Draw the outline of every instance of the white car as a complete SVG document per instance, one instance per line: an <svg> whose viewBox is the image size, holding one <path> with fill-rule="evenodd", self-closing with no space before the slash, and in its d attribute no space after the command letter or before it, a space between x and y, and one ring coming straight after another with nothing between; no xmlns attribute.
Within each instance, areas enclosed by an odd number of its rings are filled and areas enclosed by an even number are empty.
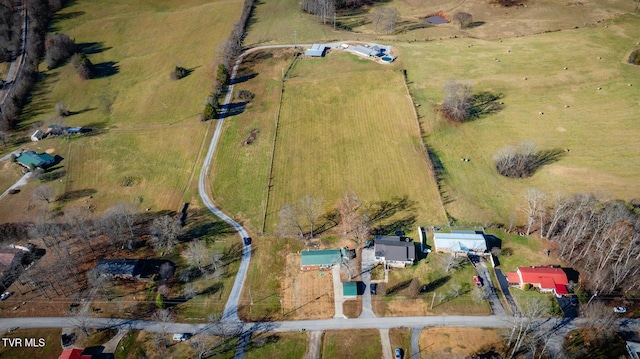
<svg viewBox="0 0 640 359"><path fill-rule="evenodd" d="M10 292L5 292L1 295L0 296L0 301L3 301L7 299L12 293Z"/></svg>
<svg viewBox="0 0 640 359"><path fill-rule="evenodd" d="M173 340L179 342L180 342L184 341L188 339L193 335L189 333L177 333L173 335Z"/></svg>
<svg viewBox="0 0 640 359"><path fill-rule="evenodd" d="M616 313L625 313L627 312L627 308L622 306L616 306L618 307L614 307L613 310Z"/></svg>

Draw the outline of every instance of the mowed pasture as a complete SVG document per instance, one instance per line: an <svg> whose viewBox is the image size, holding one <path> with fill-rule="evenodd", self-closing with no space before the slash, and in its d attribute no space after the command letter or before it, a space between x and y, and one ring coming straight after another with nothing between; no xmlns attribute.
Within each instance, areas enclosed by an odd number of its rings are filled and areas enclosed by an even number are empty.
<svg viewBox="0 0 640 359"><path fill-rule="evenodd" d="M447 210L452 216L465 222L485 223L491 221L507 223L511 215L521 216L520 208L525 202L526 188L535 187L551 195L567 195L577 192L592 192L607 197L633 199L639 192L640 149L636 145L640 130L637 120L640 67L627 64L626 59L640 37L640 15L626 15L602 26L499 41L458 39L420 44L400 44L405 61L412 95L417 104L427 142L444 166L444 198ZM502 96L503 110L464 124L452 124L436 112L443 98L442 87L447 79L472 82L475 92L487 91ZM515 145L525 140L533 141L540 150L559 148L564 151L559 161L543 167L528 179L509 179L498 174L494 165L494 157L499 150L509 145Z"/></svg>
<svg viewBox="0 0 640 359"><path fill-rule="evenodd" d="M272 231L277 223L279 211L285 203L294 203L307 194L323 199L326 212L335 207L338 199L348 192L354 192L365 202L380 201L405 196L416 203L414 213L419 223L441 222L445 219L437 190L421 140L411 101L403 83L402 73L395 67L388 67L344 53L334 53L323 59L298 62L285 84L272 173L272 185L267 212L267 231Z"/></svg>
<svg viewBox="0 0 640 359"><path fill-rule="evenodd" d="M461 37L469 37L487 39L508 38L588 26L633 10L634 2L627 0L615 0L604 2L570 1L566 2L538 1L521 0L517 3L522 5L507 7L500 5L498 0L487 0L471 2L463 2L452 0L439 0L426 2L418 0L395 0L376 3L356 9L339 10L337 14L335 30L332 19L327 24L323 24L312 15L305 13L301 10L301 2L292 0L275 0L256 3L251 23L245 44L250 46L277 43L294 43L294 31L298 43L343 40L393 40L424 41ZM434 26L425 22L423 18L438 12L443 12L451 18L458 11L470 13L473 17L473 24L468 29L461 29L456 22ZM400 16L394 31L388 34L376 31L373 21L373 16L379 8L395 8Z"/></svg>
<svg viewBox="0 0 640 359"><path fill-rule="evenodd" d="M183 201L189 201L193 196L198 169L199 157L207 136L211 134L211 123L201 123L198 116L205 98L211 91L211 70L218 44L225 40L241 11L242 1L164 0L158 1L73 2L56 14L50 31L65 33L73 38L97 69L97 78L82 81L69 63L50 71L41 63L41 78L36 87L32 101L24 110L22 125L26 128L34 122L44 127L50 125L56 103L63 102L73 114L65 119L65 125L92 127L94 132L71 140L68 151L59 154L66 159L61 162L68 174L62 178L67 193L76 198L93 191L91 202L99 213L119 201L142 201L141 206L158 210L178 210ZM177 81L170 80L169 73L178 64L192 71L187 77Z"/></svg>

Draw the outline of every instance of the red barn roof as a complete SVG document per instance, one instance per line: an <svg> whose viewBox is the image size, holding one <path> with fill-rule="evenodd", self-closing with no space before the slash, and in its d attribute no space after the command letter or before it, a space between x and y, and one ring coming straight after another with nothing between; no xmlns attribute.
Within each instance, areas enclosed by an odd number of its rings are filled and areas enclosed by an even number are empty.
<svg viewBox="0 0 640 359"><path fill-rule="evenodd" d="M91 359L91 355L82 355L83 349L64 349L59 357L59 359Z"/></svg>
<svg viewBox="0 0 640 359"><path fill-rule="evenodd" d="M560 268L546 267L518 267L518 271L520 274L522 279L522 283L540 284L541 289L555 289L557 284L564 285L569 284L566 273Z"/></svg>

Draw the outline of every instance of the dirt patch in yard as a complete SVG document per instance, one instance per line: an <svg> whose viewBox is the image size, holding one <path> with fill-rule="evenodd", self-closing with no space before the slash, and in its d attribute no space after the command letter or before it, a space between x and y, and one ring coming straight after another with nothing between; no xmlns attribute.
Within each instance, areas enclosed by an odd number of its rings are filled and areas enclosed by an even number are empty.
<svg viewBox="0 0 640 359"><path fill-rule="evenodd" d="M288 320L307 319L327 319L334 317L334 306L333 283L331 271L322 271L316 270L304 272L300 270L300 254L289 254L286 258L286 274L282 285L284 314L284 319Z"/></svg>
<svg viewBox="0 0 640 359"><path fill-rule="evenodd" d="M425 348L423 352L424 357L447 358L463 358L478 354L486 353L492 350L499 353L503 352L506 348L503 340L498 329L475 328L451 328L429 328L424 330L420 333L419 342L420 348Z"/></svg>

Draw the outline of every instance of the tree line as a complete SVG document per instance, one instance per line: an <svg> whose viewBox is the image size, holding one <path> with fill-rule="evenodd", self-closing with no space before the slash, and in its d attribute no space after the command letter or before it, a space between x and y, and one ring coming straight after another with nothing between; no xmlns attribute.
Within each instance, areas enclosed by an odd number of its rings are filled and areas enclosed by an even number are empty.
<svg viewBox="0 0 640 359"><path fill-rule="evenodd" d="M590 273L583 277L592 292L601 294L624 293L640 289L640 203L631 203L620 200L601 200L591 194L580 193L566 197L556 196L555 198L535 189L529 189L525 196L526 202L522 210L527 220L527 234L532 230L537 230L540 236L551 241L559 258L563 260L583 273Z"/></svg>
<svg viewBox="0 0 640 359"><path fill-rule="evenodd" d="M37 80L38 72L38 64L44 52L44 39L52 15L62 7L62 0L24 0L23 3L27 10L29 18L27 33L27 43L24 64L18 74L10 94L0 108L0 131L5 131L16 127L24 105L26 104L28 95L35 84ZM11 21L11 32L19 37L21 34L22 21Z"/></svg>

